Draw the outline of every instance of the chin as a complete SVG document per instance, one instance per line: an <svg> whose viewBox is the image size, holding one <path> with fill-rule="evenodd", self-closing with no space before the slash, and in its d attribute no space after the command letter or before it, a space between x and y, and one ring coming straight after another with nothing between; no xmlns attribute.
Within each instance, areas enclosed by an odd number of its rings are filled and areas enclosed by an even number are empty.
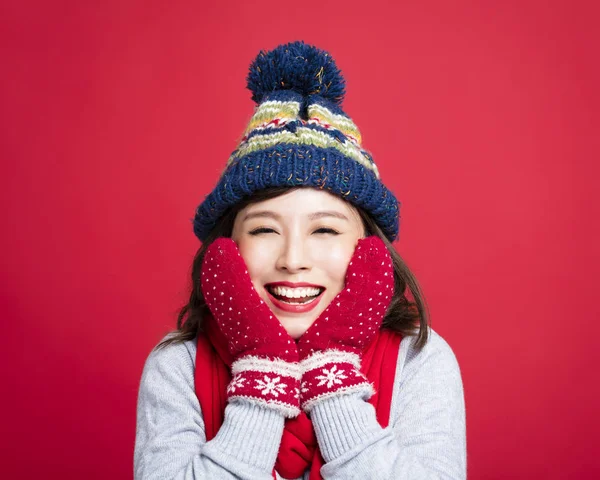
<svg viewBox="0 0 600 480"><path fill-rule="evenodd" d="M295 321L297 322L289 322L289 324L286 322L282 322L283 325L288 334L295 340L298 340L308 329L314 322L310 322L309 324L304 324L306 323Z"/></svg>

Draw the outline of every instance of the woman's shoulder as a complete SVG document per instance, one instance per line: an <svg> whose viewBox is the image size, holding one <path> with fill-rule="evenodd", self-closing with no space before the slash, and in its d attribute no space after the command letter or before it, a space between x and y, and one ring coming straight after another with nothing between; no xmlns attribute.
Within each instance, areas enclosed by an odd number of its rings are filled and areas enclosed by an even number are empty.
<svg viewBox="0 0 600 480"><path fill-rule="evenodd" d="M460 369L454 351L443 337L428 326L428 340L421 349L416 348L417 336L406 336L402 339L398 357L392 406L391 423L405 426L408 422L412 422L412 434L418 434L420 428L437 418L440 423L446 422L445 415L453 421L464 417L464 393Z"/></svg>
<svg viewBox="0 0 600 480"><path fill-rule="evenodd" d="M446 340L438 333L428 325L428 336L427 341L423 347L419 349L416 344L417 340L417 336L404 336L401 342L398 363L398 367L402 376L406 376L413 372L419 371L422 374L430 373L437 376L440 371L460 373L458 362L454 351Z"/></svg>
<svg viewBox="0 0 600 480"><path fill-rule="evenodd" d="M193 373L195 367L196 353L196 338L189 340L172 342L164 344L165 341L171 340L176 336L177 332L170 332L163 337L151 351L146 360L144 370L154 370L165 371L169 370L184 373Z"/></svg>

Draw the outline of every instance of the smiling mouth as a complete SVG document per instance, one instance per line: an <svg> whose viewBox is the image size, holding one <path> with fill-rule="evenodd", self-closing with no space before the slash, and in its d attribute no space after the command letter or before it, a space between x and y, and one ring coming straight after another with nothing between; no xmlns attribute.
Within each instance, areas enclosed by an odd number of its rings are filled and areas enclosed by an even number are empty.
<svg viewBox="0 0 600 480"><path fill-rule="evenodd" d="M291 305L303 305L311 303L321 295L325 290L325 288L319 287L307 287L293 288L278 286L266 286L267 291L276 299L281 302Z"/></svg>

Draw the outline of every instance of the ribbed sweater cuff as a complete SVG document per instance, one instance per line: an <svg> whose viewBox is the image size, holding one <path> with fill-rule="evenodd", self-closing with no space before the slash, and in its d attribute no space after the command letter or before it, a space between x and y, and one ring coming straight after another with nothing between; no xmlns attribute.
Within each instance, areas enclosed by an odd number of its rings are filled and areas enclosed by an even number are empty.
<svg viewBox="0 0 600 480"><path fill-rule="evenodd" d="M228 403L225 412L224 421L215 438L207 444L208 448L217 450L245 464L270 472L274 466L282 437L285 417L276 411L248 403Z"/></svg>
<svg viewBox="0 0 600 480"><path fill-rule="evenodd" d="M382 428L377 421L374 407L363 399L357 394L329 398L316 404L311 413L311 417L321 452L325 461L330 462L381 432Z"/></svg>

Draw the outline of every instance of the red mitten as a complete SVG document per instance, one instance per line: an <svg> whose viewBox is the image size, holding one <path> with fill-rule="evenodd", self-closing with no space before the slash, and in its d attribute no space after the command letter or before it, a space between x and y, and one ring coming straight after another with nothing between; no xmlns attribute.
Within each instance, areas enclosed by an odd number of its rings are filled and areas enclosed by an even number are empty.
<svg viewBox="0 0 600 480"><path fill-rule="evenodd" d="M277 410L287 417L294 417L299 414L299 383L301 376L298 361L298 351L295 343L269 308L260 297L252 284L247 268L234 241L227 238L219 238L207 248L201 271L201 286L206 302L220 329L228 341L228 348L234 359L232 366L232 379L227 389L228 401L247 401Z"/></svg>
<svg viewBox="0 0 600 480"><path fill-rule="evenodd" d="M394 288L394 277L391 257L384 243L380 238L373 236L359 241L347 269L344 288L299 340L298 345L302 373L301 406L308 413L318 401L333 396L356 392L360 392L366 400L374 393L372 386L360 371L361 354L364 348L374 339L392 299Z"/></svg>

